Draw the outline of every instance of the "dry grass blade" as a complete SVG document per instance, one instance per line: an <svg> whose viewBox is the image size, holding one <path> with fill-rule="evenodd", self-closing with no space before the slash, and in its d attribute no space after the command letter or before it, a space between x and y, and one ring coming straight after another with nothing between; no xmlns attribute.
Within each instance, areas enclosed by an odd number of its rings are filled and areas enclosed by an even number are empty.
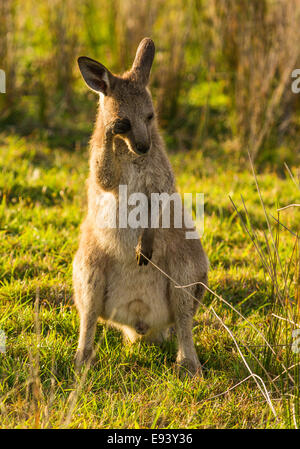
<svg viewBox="0 0 300 449"><path fill-rule="evenodd" d="M54 367L55 361L53 355L51 363L51 375L50 394L49 401L46 405L45 410L45 428L50 428L50 412L52 408L54 402L55 396L55 384Z"/></svg>
<svg viewBox="0 0 300 449"><path fill-rule="evenodd" d="M251 228L252 233L253 231L253 236L250 231L246 225L240 213L235 204L230 196L229 197L229 198L235 210L241 221L243 228L250 238L262 262L262 264L266 271L271 277L271 273L267 262L262 250L260 246L259 240L256 237L256 235L253 229Z"/></svg>
<svg viewBox="0 0 300 449"><path fill-rule="evenodd" d="M61 416L60 425L61 428L68 428L72 420L73 413L77 403L80 394L87 378L88 373L94 360L96 351L94 350L86 362L81 372L80 369L76 369L75 373L76 375L74 390L70 394L67 400L66 405L64 409L67 409L66 413L63 412ZM110 317L111 321L113 319L116 312L114 308ZM104 338L104 334L103 333L98 343L98 347Z"/></svg>
<svg viewBox="0 0 300 449"><path fill-rule="evenodd" d="M277 417L277 415L271 400L267 389L264 382L260 377L253 373L244 356L233 334L212 307L207 309L213 314L229 334L233 341L242 360L250 374L250 375L254 380L270 408L275 417ZM173 280L172 278L153 262L149 259L143 254L143 255L148 261L150 263L164 275L174 283L177 288L181 288L186 289L186 286L180 286L177 281ZM186 293L190 296L196 301L203 305L196 297L189 292L185 290ZM199 284L203 285L206 289L211 290L203 283L199 281ZM260 385L259 380L261 383Z"/></svg>
<svg viewBox="0 0 300 449"><path fill-rule="evenodd" d="M70 394L66 403L67 413L62 415L60 424L59 428L68 428L71 422L73 414L75 408L80 394L87 378L88 372L90 368L93 359L93 355L91 355L86 364L82 373L79 378L76 379L75 386L74 390Z"/></svg>
<svg viewBox="0 0 300 449"><path fill-rule="evenodd" d="M284 165L288 172L291 179L298 189L300 190L300 182L297 183L297 182L294 177L290 169L287 164L288 163L284 163Z"/></svg>
<svg viewBox="0 0 300 449"><path fill-rule="evenodd" d="M297 364L294 364L286 369L280 374L273 379L273 383L274 382L277 380L284 374L288 371L300 365L300 363L295 363Z"/></svg>
<svg viewBox="0 0 300 449"><path fill-rule="evenodd" d="M289 208L296 207L300 207L300 204L299 204L293 203L295 204L291 204L283 207L282 208L278 208L277 211L281 211Z"/></svg>
<svg viewBox="0 0 300 449"><path fill-rule="evenodd" d="M231 197L229 197L238 215L245 230L250 237L261 259L262 263L266 270L269 275L270 275L271 279L275 278L274 285L276 289L278 296L282 300L277 281L277 277L273 273L271 270L272 264L267 262L264 256L255 232L250 224L253 235L251 234L238 210ZM259 330L248 320L240 314L240 312L233 307L233 306L218 295L215 292L211 291L212 295L213 294L230 307L237 313L245 319L258 333L263 339L266 343L271 352L277 357L276 353L274 349ZM295 381L289 373L287 369L281 361L280 363L283 369L284 367L284 372L287 372L290 380L294 385ZM248 213L244 201L242 199L246 213ZM268 244L267 247L270 255L270 249ZM286 286L286 278L285 280L285 288Z"/></svg>
<svg viewBox="0 0 300 449"><path fill-rule="evenodd" d="M224 395L233 390L245 382L249 379L252 378L252 375L249 375L241 381L229 388L225 391L216 395L210 397L200 402L203 403L204 403L211 400L215 399Z"/></svg>
<svg viewBox="0 0 300 449"><path fill-rule="evenodd" d="M300 325L291 320L288 319L277 315L273 313L272 312L272 316L273 316L281 320L283 320L290 323L291 324L299 328L300 328Z"/></svg>
<svg viewBox="0 0 300 449"><path fill-rule="evenodd" d="M296 417L295 405L293 402L292 407L292 415L295 428L295 429L299 429L298 428Z"/></svg>
<svg viewBox="0 0 300 449"><path fill-rule="evenodd" d="M234 342L237 349L244 363L250 374L254 379L259 389L264 397L270 408L275 417L278 417L274 408L264 381L260 377L253 373L246 360L233 334L230 330L224 323L214 310L213 307L211 310L212 312L220 322L225 329L229 334ZM261 383L261 386L258 381L258 379Z"/></svg>
<svg viewBox="0 0 300 449"><path fill-rule="evenodd" d="M193 282L195 283L188 284L184 286L176 286L176 288L186 288L199 284L203 286L203 287L217 298L228 306L233 310L255 330L261 337L265 342L267 346L276 357L277 357L277 355L274 349L265 337L253 323L245 317L233 306L223 298L203 283L201 282ZM282 369L283 367L286 371L286 367L281 363ZM294 379L290 376L290 380L294 383ZM245 345L249 351L250 351L249 347ZM265 371L264 367L263 370Z"/></svg>
<svg viewBox="0 0 300 449"><path fill-rule="evenodd" d="M281 260L279 256L278 249L275 243L270 223L268 215L265 206L261 193L253 163L249 150L248 149L248 154L250 162L252 172L255 182L256 187L260 200L264 213L266 221L271 238L274 250L276 254L278 262L281 268L281 269L283 273L283 270Z"/></svg>
<svg viewBox="0 0 300 449"><path fill-rule="evenodd" d="M270 215L276 222L290 233L293 235L293 236L298 238L298 235L292 231L288 228L282 223L280 221L270 214Z"/></svg>

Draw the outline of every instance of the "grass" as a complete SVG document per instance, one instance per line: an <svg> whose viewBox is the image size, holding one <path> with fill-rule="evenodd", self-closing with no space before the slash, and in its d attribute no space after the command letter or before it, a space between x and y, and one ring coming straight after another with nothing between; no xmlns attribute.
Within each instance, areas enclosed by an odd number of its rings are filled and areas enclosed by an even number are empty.
<svg viewBox="0 0 300 449"><path fill-rule="evenodd" d="M0 327L6 334L6 353L0 355L0 428L63 427L86 428L279 428L299 426L299 355L291 350L293 325L289 321L299 322L299 251L296 234L299 230L299 208L289 208L277 214L276 209L299 201L299 192L288 174L280 177L274 172L264 172L257 176L275 245L272 241L250 166L243 169L230 163L215 161L197 151L171 155L180 192L205 192L205 230L203 242L211 263L209 286L212 291L205 295L206 310L200 308L195 320L194 337L199 357L204 367L204 378L180 379L175 372L176 342L173 338L161 348L139 344L129 347L123 346L121 336L117 331L98 325L96 365L80 380L74 374L73 359L77 342L79 322L72 300L71 261L76 250L79 226L86 206L84 186L88 166L86 153L47 148L42 142L9 135L0 135L0 311ZM274 412L249 371L246 364L253 373L261 377L267 390ZM255 248L254 242L265 257L267 268ZM239 216L230 200L230 195L239 212ZM223 302L216 294L229 303L235 310ZM244 224L252 236L252 240L246 233ZM278 224L271 214L287 228ZM242 198L248 210L243 209Z"/></svg>

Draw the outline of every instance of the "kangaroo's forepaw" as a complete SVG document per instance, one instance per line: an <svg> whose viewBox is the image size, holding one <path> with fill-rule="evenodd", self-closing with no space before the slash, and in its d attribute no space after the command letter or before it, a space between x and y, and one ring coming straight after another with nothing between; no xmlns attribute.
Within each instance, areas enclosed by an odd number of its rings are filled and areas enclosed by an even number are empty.
<svg viewBox="0 0 300 449"><path fill-rule="evenodd" d="M149 263L148 259L150 260L152 257L152 251L148 251L142 252L139 246L138 248L137 246L136 251L136 259L139 266L146 265ZM143 256L145 255L146 257Z"/></svg>
<svg viewBox="0 0 300 449"><path fill-rule="evenodd" d="M183 378L187 376L192 377L196 376L199 377L203 377L203 375L201 365L199 361L195 361L191 359L187 358L182 358L184 359L177 359L176 363L179 370L179 374L181 378Z"/></svg>
<svg viewBox="0 0 300 449"><path fill-rule="evenodd" d="M131 126L129 119L125 118L120 118L114 121L112 125L112 131L114 135L121 134L125 134L130 130Z"/></svg>

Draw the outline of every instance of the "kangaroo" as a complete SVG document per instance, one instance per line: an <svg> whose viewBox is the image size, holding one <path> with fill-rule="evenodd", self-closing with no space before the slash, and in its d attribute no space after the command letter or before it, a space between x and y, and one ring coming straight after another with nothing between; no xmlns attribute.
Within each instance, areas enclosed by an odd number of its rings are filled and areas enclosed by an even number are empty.
<svg viewBox="0 0 300 449"><path fill-rule="evenodd" d="M80 333L75 363L78 368L92 358L96 324L99 319L121 330L126 340L132 343L140 338L153 343L160 343L167 337L169 328L174 325L178 340L177 364L193 375L202 371L194 345L192 332L193 318L199 304L182 289L175 288L174 284L153 265L148 263L150 259L181 286L198 281L207 283L208 260L199 239L185 239L185 226L178 228L171 224L169 228L144 226L139 228L103 227L97 225L99 214L109 214L112 207L112 199L120 201L119 186L127 186L128 194L141 191L150 200L152 193L176 193L174 175L166 154L163 141L160 135L150 92L147 86L156 48L150 38L145 38L140 43L131 69L120 76L114 75L102 64L87 57L80 57L77 62L86 85L100 96L99 109L90 145L89 176L87 185L88 195L88 211L81 227L80 243L73 262L74 301L80 316ZM187 288L200 301L205 289L199 284Z"/></svg>

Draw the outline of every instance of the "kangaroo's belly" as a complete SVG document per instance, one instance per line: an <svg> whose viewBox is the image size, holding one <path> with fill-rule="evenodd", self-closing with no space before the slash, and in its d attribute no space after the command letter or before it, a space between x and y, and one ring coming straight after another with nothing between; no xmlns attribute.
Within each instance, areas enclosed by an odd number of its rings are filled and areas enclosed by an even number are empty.
<svg viewBox="0 0 300 449"><path fill-rule="evenodd" d="M153 331L158 331L168 326L173 322L172 315L169 305L168 300L167 282L160 272L150 265L139 267L134 260L132 264L125 265L117 263L109 271L107 281L108 288L104 308L104 314L103 318L117 325L133 328L137 333L143 335Z"/></svg>

